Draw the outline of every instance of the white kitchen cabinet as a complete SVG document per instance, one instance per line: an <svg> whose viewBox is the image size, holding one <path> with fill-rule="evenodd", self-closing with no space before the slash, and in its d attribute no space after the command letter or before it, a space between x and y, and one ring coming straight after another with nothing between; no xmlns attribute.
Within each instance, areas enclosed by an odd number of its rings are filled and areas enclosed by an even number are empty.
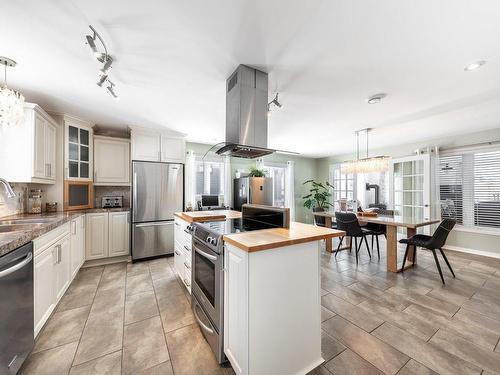
<svg viewBox="0 0 500 375"><path fill-rule="evenodd" d="M59 241L55 246L55 250L57 262L55 268L54 277L55 275L55 293L57 302L64 294L71 281L71 268L70 259L71 255L70 242L70 235L68 234Z"/></svg>
<svg viewBox="0 0 500 375"><path fill-rule="evenodd" d="M109 238L108 253L109 257L128 255L129 254L130 240L130 233L129 212L110 212L108 220L109 224Z"/></svg>
<svg viewBox="0 0 500 375"><path fill-rule="evenodd" d="M71 281L71 255L70 224L66 223L40 237L36 238L33 242L34 252L34 333L36 337L49 317L57 304L67 289Z"/></svg>
<svg viewBox="0 0 500 375"><path fill-rule="evenodd" d="M70 221L71 238L71 258L70 256L71 264L71 280L75 277L78 271L83 264L85 259L85 216L83 215L74 219Z"/></svg>
<svg viewBox="0 0 500 375"><path fill-rule="evenodd" d="M120 211L118 212L109 212L90 213L86 214L87 219L86 232L86 260L100 259L112 257L129 255L130 239L130 223L128 211Z"/></svg>
<svg viewBox="0 0 500 375"><path fill-rule="evenodd" d="M25 121L23 126L15 127L4 127L0 132L0 176L11 182L39 183L50 184L55 183L56 173L56 153L57 125L54 121L42 108L35 104L26 103L25 108Z"/></svg>
<svg viewBox="0 0 500 375"><path fill-rule="evenodd" d="M126 186L130 185L130 141L126 139L98 136L94 136L94 185Z"/></svg>
<svg viewBox="0 0 500 375"><path fill-rule="evenodd" d="M55 264L55 250L53 247L49 247L35 257L34 262L34 321L35 337L41 329L53 310L56 302L53 275Z"/></svg>
<svg viewBox="0 0 500 375"><path fill-rule="evenodd" d="M239 375L266 374L307 374L323 362L321 355L321 329L320 248L318 240L267 250L249 252L226 242L224 248L224 351L235 373ZM290 330L298 324L301 328Z"/></svg>
<svg viewBox="0 0 500 375"><path fill-rule="evenodd" d="M85 259L88 260L104 258L108 256L108 212L102 212L100 213L90 213L86 214L86 254Z"/></svg>
<svg viewBox="0 0 500 375"><path fill-rule="evenodd" d="M190 293L191 293L191 246L192 236L186 230L189 223L188 222L177 217L175 217L174 224L175 224L174 235L175 242L174 253L174 268L176 273Z"/></svg>
<svg viewBox="0 0 500 375"><path fill-rule="evenodd" d="M80 119L66 115L63 116L65 135L65 148L64 157L65 179L80 181L91 181L93 178L93 134L92 125Z"/></svg>
<svg viewBox="0 0 500 375"><path fill-rule="evenodd" d="M185 139L182 137L173 137L168 134L144 129L131 129L131 140L132 160L164 162L175 162L184 163L185 159Z"/></svg>

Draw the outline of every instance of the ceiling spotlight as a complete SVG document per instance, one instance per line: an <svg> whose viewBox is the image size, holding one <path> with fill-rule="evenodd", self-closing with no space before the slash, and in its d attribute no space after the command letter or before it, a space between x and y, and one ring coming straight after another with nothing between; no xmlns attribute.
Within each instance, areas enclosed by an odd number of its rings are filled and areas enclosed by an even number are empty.
<svg viewBox="0 0 500 375"><path fill-rule="evenodd" d="M93 53L96 58L100 55L100 53L97 49L95 43L95 33L94 36L86 35L87 44L89 45Z"/></svg>
<svg viewBox="0 0 500 375"><path fill-rule="evenodd" d="M115 93L114 88L115 84L112 82L108 80L109 86L107 88L108 91L112 97L116 100L120 99L119 98L117 94Z"/></svg>
<svg viewBox="0 0 500 375"><path fill-rule="evenodd" d="M381 102L387 95L388 94L382 93L377 93L379 94L375 94L366 99L366 102L369 104L377 104Z"/></svg>
<svg viewBox="0 0 500 375"><path fill-rule="evenodd" d="M92 35L86 35L86 39L87 43L90 47L91 48L94 55L100 62L107 62L109 58L109 57L106 46L103 39L102 38L96 30L90 25L89 26L93 34ZM100 52L97 48L97 47L95 42L97 38L98 39L102 45L103 49L104 49L104 53Z"/></svg>
<svg viewBox="0 0 500 375"><path fill-rule="evenodd" d="M464 71L472 71L477 69L486 64L486 61L484 60L480 60L475 62L474 62L464 67Z"/></svg>
<svg viewBox="0 0 500 375"><path fill-rule="evenodd" d="M102 74L104 75L101 75L99 81L97 83L98 86L101 87L102 87L102 86L106 81L108 77L106 74Z"/></svg>
<svg viewBox="0 0 500 375"><path fill-rule="evenodd" d="M272 101L268 103L268 112L270 112L271 106L272 105L274 105L279 108L281 108L284 106L280 103L279 99L278 94L277 92L276 94Z"/></svg>
<svg viewBox="0 0 500 375"><path fill-rule="evenodd" d="M107 61L104 64L100 71L104 74L107 75L111 69L112 67L113 60L111 56L108 55L107 57Z"/></svg>

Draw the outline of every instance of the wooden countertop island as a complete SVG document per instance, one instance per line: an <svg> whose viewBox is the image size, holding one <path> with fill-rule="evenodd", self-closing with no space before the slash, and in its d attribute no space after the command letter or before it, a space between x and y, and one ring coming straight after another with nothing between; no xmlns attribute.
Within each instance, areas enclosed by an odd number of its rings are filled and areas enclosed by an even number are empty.
<svg viewBox="0 0 500 375"><path fill-rule="evenodd" d="M268 229L232 234L224 236L225 243L224 254L224 351L237 375L251 375L270 374L279 375L306 374L321 364L323 360L321 353L321 327L320 240L344 235L344 232L300 223L292 222L290 228Z"/></svg>
<svg viewBox="0 0 500 375"><path fill-rule="evenodd" d="M205 211L200 211L178 212L174 213L174 215L190 223L195 222L213 221L231 219L236 219L241 218L241 212L237 211L229 210L209 210Z"/></svg>

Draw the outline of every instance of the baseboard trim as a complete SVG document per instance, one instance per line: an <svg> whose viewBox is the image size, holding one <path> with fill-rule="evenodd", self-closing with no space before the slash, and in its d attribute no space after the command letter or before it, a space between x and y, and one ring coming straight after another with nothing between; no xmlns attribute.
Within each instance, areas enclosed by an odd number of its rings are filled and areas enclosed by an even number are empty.
<svg viewBox="0 0 500 375"><path fill-rule="evenodd" d="M455 246L448 245L444 245L446 246L443 246L443 249L451 251L461 252L466 253L483 256L487 257L500 259L500 253L496 253L485 251L467 248Z"/></svg>
<svg viewBox="0 0 500 375"><path fill-rule="evenodd" d="M131 258L130 254L125 256L121 256L109 258L98 259L85 261L86 262L82 265L82 269L83 268L98 266L117 263L124 262L130 262Z"/></svg>

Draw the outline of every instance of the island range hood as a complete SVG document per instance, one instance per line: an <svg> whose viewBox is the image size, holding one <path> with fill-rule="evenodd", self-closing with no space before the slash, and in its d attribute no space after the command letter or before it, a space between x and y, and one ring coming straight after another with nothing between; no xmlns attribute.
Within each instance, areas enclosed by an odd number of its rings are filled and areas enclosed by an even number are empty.
<svg viewBox="0 0 500 375"><path fill-rule="evenodd" d="M216 151L217 154L243 158L258 158L275 152L277 150L267 149L268 129L268 74L244 65L239 65L235 72L226 80L226 134L225 141L221 147Z"/></svg>

